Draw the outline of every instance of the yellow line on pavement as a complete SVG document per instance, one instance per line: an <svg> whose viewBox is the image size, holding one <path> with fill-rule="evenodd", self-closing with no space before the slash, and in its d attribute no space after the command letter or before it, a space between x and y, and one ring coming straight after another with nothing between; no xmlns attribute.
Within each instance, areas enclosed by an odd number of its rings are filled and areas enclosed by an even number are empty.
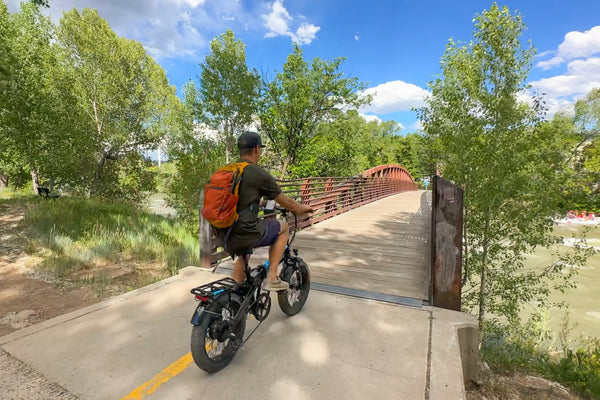
<svg viewBox="0 0 600 400"><path fill-rule="evenodd" d="M170 365L160 372L150 380L143 384L121 399L122 400L142 400L146 396L151 394L159 388L163 384L170 380L172 378L180 373L193 361L191 353L188 353Z"/></svg>

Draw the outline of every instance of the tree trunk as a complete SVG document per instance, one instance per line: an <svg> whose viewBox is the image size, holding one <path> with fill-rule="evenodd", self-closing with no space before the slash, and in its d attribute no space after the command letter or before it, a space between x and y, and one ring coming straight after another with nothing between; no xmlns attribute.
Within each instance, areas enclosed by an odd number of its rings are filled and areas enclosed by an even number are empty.
<svg viewBox="0 0 600 400"><path fill-rule="evenodd" d="M463 261L464 259L463 267L464 265L463 272L462 285L465 285L469 276L469 255L468 250L469 246L467 232L468 216L469 206L468 208L469 202L469 194L466 187L464 189L465 199L464 204L464 214L463 233L464 249L464 253Z"/></svg>
<svg viewBox="0 0 600 400"><path fill-rule="evenodd" d="M5 174L0 171L0 188L4 188L8 186L9 180L9 176Z"/></svg>
<svg viewBox="0 0 600 400"><path fill-rule="evenodd" d="M103 153L97 165L97 167L94 178L94 182L92 187L90 191L93 195L98 193L101 186L102 175L102 171L107 159L105 153Z"/></svg>
<svg viewBox="0 0 600 400"><path fill-rule="evenodd" d="M37 190L39 186L39 179L37 171L36 172L33 168L31 171L32 183L33 189L33 193L37 195L38 194Z"/></svg>
<svg viewBox="0 0 600 400"><path fill-rule="evenodd" d="M478 323L481 337L483 330L483 325L485 314L485 305L486 297L485 288L487 276L487 258L489 243L487 244L489 227L490 217L488 212L486 220L485 228L484 233L484 241L482 257L481 282L480 280L479 307Z"/></svg>
<svg viewBox="0 0 600 400"><path fill-rule="evenodd" d="M286 156L284 163L282 167L282 174L281 179L284 180L287 172L287 168L289 167L290 159L290 155Z"/></svg>

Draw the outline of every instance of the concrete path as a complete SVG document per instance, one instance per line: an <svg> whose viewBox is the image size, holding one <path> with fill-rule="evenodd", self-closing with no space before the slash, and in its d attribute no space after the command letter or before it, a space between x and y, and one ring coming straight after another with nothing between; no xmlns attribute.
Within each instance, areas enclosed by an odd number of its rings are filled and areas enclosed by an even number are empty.
<svg viewBox="0 0 600 400"><path fill-rule="evenodd" d="M62 398L101 399L141 398L156 399L217 398L224 399L408 399L460 398L464 395L457 336L452 322L435 316L438 311L428 308L413 308L315 291L311 291L307 304L301 313L290 318L280 312L275 298L270 316L238 353L228 368L214 374L207 374L195 366L188 354L191 329L189 321L196 305L189 291L191 287L217 279L219 275L188 266L179 276L12 333L0 338L0 348L49 382ZM7 393L16 393L13 387L0 387L0 399ZM432 381L439 387L441 397L433 396ZM256 325L256 320L248 320L247 335ZM432 364L437 346L442 359ZM440 324L432 336L432 320ZM432 343L437 334L441 339ZM0 385L9 385L1 379Z"/></svg>

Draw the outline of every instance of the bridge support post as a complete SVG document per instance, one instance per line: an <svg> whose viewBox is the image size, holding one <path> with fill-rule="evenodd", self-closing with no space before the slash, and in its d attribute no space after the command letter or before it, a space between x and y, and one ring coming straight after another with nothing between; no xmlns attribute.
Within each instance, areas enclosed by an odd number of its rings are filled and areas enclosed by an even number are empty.
<svg viewBox="0 0 600 400"><path fill-rule="evenodd" d="M461 311L462 245L463 219L463 192L460 188L436 175L433 180L432 195L432 241L431 256L432 260L431 281L431 297L433 306L457 311Z"/></svg>

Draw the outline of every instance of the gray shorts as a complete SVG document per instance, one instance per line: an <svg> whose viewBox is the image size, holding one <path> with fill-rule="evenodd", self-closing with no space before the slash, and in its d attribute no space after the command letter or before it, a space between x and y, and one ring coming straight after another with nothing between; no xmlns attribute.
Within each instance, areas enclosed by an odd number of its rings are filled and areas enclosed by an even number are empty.
<svg viewBox="0 0 600 400"><path fill-rule="evenodd" d="M257 241L253 247L257 248L258 247L270 246L275 243L279 235L281 228L279 221L273 218L271 219L265 219L263 222L264 232L261 238Z"/></svg>

